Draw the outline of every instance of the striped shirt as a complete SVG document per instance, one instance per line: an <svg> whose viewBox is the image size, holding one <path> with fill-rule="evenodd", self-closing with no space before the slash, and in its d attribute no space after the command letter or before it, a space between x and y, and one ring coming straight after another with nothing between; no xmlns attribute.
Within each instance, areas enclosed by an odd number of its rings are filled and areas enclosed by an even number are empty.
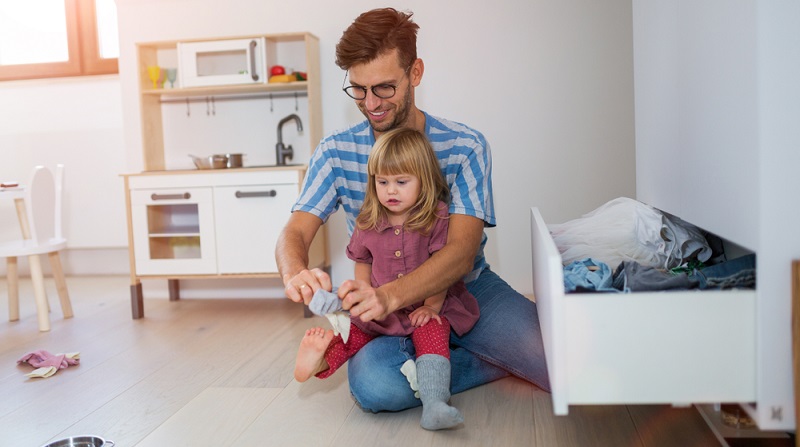
<svg viewBox="0 0 800 447"><path fill-rule="evenodd" d="M342 207L346 214L348 236L352 235L357 217L363 202L368 178L367 169L368 156L376 140L367 120L344 130L336 132L322 140L312 156L301 193L292 211L308 212L326 221L331 214ZM450 190L451 200L448 213L472 216L483 220L485 228L496 226L493 204L491 176L491 154L489 144L481 133L462 124L438 118L425 113L425 132L435 152ZM465 283L474 280L487 265L484 254L487 237L485 231L474 264L473 271L464 278Z"/></svg>

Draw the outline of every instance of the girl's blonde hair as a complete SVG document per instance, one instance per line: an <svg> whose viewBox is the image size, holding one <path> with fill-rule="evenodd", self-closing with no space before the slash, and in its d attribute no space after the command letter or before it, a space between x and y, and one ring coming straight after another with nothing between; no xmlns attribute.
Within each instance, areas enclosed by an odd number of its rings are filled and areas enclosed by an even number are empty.
<svg viewBox="0 0 800 447"><path fill-rule="evenodd" d="M382 222L388 219L387 212L378 199L375 183L375 175L389 175L412 174L420 180L420 193L404 225L407 230L420 232L427 234L432 228L437 218L438 201L449 202L449 190L432 147L424 134L409 128L398 128L382 134L377 140L369 156L367 189L364 201L356 222L358 228L362 230L375 229Z"/></svg>

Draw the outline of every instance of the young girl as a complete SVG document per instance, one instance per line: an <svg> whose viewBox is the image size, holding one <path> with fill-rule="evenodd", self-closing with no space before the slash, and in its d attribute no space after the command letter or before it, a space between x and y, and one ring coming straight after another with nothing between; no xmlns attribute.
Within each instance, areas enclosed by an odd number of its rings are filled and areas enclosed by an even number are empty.
<svg viewBox="0 0 800 447"><path fill-rule="evenodd" d="M424 135L412 129L396 129L381 135L371 152L368 163L368 188L346 253L355 263L355 278L368 282L376 288L412 271L446 244L448 224L448 188L432 148ZM315 327L307 331L301 343L296 361L295 378L301 383L314 375L324 379L332 374L369 341L379 335L410 336L415 347L417 380L423 408L421 427L431 430L450 428L464 421L458 409L448 405L450 390L449 332L451 328L459 335L469 332L480 316L477 301L467 290L462 280L448 289L417 304L398 310L381 321L362 322L359 318L352 318L348 342L344 343L340 335L334 336L333 331Z"/></svg>

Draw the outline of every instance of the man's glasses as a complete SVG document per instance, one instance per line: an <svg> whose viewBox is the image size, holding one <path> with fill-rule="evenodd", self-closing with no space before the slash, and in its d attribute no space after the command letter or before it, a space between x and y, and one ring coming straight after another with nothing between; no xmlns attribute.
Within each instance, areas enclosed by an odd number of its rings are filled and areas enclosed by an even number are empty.
<svg viewBox="0 0 800 447"><path fill-rule="evenodd" d="M391 99L396 93L397 85L389 84L378 84L369 88L375 96L381 99ZM345 86L348 73L346 71L342 89L347 95L356 100L364 100L367 95L367 87L351 85L352 86ZM404 77L408 74L409 70L407 69L404 73Z"/></svg>

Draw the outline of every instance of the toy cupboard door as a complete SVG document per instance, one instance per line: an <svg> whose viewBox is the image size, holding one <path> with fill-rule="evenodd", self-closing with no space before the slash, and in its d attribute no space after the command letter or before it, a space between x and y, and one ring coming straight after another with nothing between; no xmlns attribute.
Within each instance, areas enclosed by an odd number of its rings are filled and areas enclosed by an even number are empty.
<svg viewBox="0 0 800 447"><path fill-rule="evenodd" d="M291 207L298 193L298 184L267 184L265 185L227 186L214 188L216 213L218 269L220 274L277 273L277 265L275 259L275 248L278 235L289 219Z"/></svg>
<svg viewBox="0 0 800 447"><path fill-rule="evenodd" d="M136 261L136 273L142 275L195 274L216 274L216 249L214 237L214 228L213 205L211 188L158 188L135 190L131 191L131 213L134 235L134 250Z"/></svg>

